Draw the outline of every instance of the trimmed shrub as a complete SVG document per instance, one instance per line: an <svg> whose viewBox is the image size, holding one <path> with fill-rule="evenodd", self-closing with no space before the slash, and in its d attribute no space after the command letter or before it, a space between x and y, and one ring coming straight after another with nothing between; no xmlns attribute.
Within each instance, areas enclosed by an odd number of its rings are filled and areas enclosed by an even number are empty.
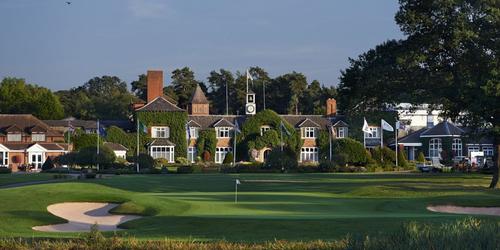
<svg viewBox="0 0 500 250"><path fill-rule="evenodd" d="M373 149L373 159L379 164L385 168L391 168L395 166L395 162L396 156L394 151L387 147L379 148L381 147L377 147Z"/></svg>
<svg viewBox="0 0 500 250"><path fill-rule="evenodd" d="M398 166L406 169L406 168L410 167L409 166L406 156L406 152L403 150L402 149L400 153L398 150Z"/></svg>
<svg viewBox="0 0 500 250"><path fill-rule="evenodd" d="M104 166L110 164L114 162L116 158L116 156L112 150L108 147L103 145L100 149L99 155L97 155L96 148L94 147L86 147L82 149L77 153L76 158L76 163L81 166L90 166L95 165L98 163Z"/></svg>
<svg viewBox="0 0 500 250"><path fill-rule="evenodd" d="M205 161L213 161L212 156L215 155L217 141L215 129L205 129L207 130L202 130L199 132L199 136L197 140L196 144L198 155L199 156ZM205 151L209 152L209 156L208 154L205 158Z"/></svg>
<svg viewBox="0 0 500 250"><path fill-rule="evenodd" d="M0 174L8 174L12 173L12 170L10 168L4 167L0 167Z"/></svg>
<svg viewBox="0 0 500 250"><path fill-rule="evenodd" d="M338 153L340 154L335 154L333 157L333 161L335 165L341 167L345 167L348 162L349 156L347 154L343 153Z"/></svg>
<svg viewBox="0 0 500 250"><path fill-rule="evenodd" d="M362 143L352 139L348 138L344 138L340 139L334 139L332 143L333 155L346 154L345 162L354 165L360 165L364 166L368 163L369 157Z"/></svg>
<svg viewBox="0 0 500 250"><path fill-rule="evenodd" d="M283 169L283 170L296 168L298 164L297 163L297 159L294 153L294 152L287 148L285 148L282 152L280 148L275 148L270 152L268 157L265 163L265 167L267 168L276 169Z"/></svg>
<svg viewBox="0 0 500 250"><path fill-rule="evenodd" d="M336 172L337 170L337 166L335 162L333 161L322 161L319 163L318 170L321 172Z"/></svg>
<svg viewBox="0 0 500 250"><path fill-rule="evenodd" d="M227 164L226 165L234 163L233 162L233 154L232 152L228 152L225 157L223 161L223 164Z"/></svg>
<svg viewBox="0 0 500 250"><path fill-rule="evenodd" d="M182 157L177 157L175 161L176 163L184 165L188 165L191 163L186 159L188 158Z"/></svg>
<svg viewBox="0 0 500 250"><path fill-rule="evenodd" d="M177 168L177 173L181 174L192 173L194 172L194 168L191 166L181 166Z"/></svg>
<svg viewBox="0 0 500 250"><path fill-rule="evenodd" d="M420 163L424 163L425 161L425 157L423 153L423 152L420 151L417 157L416 161Z"/></svg>
<svg viewBox="0 0 500 250"><path fill-rule="evenodd" d="M54 164L52 158L53 157L47 157L47 158L43 164L42 167L42 171L46 171L54 168Z"/></svg>

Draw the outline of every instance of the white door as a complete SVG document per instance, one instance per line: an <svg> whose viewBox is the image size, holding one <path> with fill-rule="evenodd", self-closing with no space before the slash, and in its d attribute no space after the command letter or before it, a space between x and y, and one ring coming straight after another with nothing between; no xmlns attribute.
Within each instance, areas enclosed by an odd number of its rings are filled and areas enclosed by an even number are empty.
<svg viewBox="0 0 500 250"><path fill-rule="evenodd" d="M29 164L35 166L35 170L36 170L40 169L44 162L44 153L42 152L31 152L29 155Z"/></svg>

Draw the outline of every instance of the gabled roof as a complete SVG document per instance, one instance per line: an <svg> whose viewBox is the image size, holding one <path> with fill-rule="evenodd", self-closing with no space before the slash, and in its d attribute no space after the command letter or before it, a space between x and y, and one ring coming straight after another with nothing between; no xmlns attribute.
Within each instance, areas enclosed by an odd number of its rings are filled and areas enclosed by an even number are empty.
<svg viewBox="0 0 500 250"><path fill-rule="evenodd" d="M176 145L167 139L165 138L158 138L156 139L155 139L148 144L148 146L174 146Z"/></svg>
<svg viewBox="0 0 500 250"><path fill-rule="evenodd" d="M36 130L45 130L48 136L62 136L62 132L50 129L48 125L34 116L30 114L0 114L0 134L5 134L9 132L20 132L26 134L31 133L31 129L35 127L40 127Z"/></svg>
<svg viewBox="0 0 500 250"><path fill-rule="evenodd" d="M201 129L213 128L217 122L218 122L222 119L224 119L231 123L233 127L237 121L240 127L241 127L244 122L246 118L246 116L224 115L189 115L188 118L189 121L198 124Z"/></svg>
<svg viewBox="0 0 500 250"><path fill-rule="evenodd" d="M341 120L337 121L334 125L333 123L333 127L348 127L348 124L345 122Z"/></svg>
<svg viewBox="0 0 500 250"><path fill-rule="evenodd" d="M122 144L110 142L104 142L104 145L110 148L111 150L116 151L128 151L128 148L124 147Z"/></svg>
<svg viewBox="0 0 500 250"><path fill-rule="evenodd" d="M313 121L308 118L305 118L298 126L299 128L306 127L315 127L317 128L321 126L317 123Z"/></svg>
<svg viewBox="0 0 500 250"><path fill-rule="evenodd" d="M195 90L192 96L191 95L190 103L193 104L209 104L209 102L200 86L198 85L197 85Z"/></svg>
<svg viewBox="0 0 500 250"><path fill-rule="evenodd" d="M46 151L64 151L68 144L64 143L4 143L3 146L13 151L29 150L34 151L32 150L39 151L37 150Z"/></svg>
<svg viewBox="0 0 500 250"><path fill-rule="evenodd" d="M163 96L159 96L152 101L148 103L142 107L137 109L136 111L150 111L169 112L181 112L186 111L178 107L173 103L168 100L164 97Z"/></svg>
<svg viewBox="0 0 500 250"><path fill-rule="evenodd" d="M67 119L59 120L43 120L43 122L44 122L51 127L69 127L70 123L72 126L76 128L89 129L96 129L97 125L95 120L81 120L66 118ZM99 122L103 123L103 120Z"/></svg>
<svg viewBox="0 0 500 250"><path fill-rule="evenodd" d="M216 127L234 127L235 125L224 118L221 119L212 126Z"/></svg>
<svg viewBox="0 0 500 250"><path fill-rule="evenodd" d="M280 117L286 121L295 128L299 128L299 126L306 118L317 124L322 129L328 129L328 127L332 125L331 124L330 120L326 117L321 115L279 115Z"/></svg>
<svg viewBox="0 0 500 250"><path fill-rule="evenodd" d="M188 123L189 126L192 127L201 127L201 125L195 121L194 120L190 120Z"/></svg>
<svg viewBox="0 0 500 250"><path fill-rule="evenodd" d="M420 137L441 137L458 136L463 135L464 131L453 124L447 121L444 121L431 128L428 129L422 133L421 133Z"/></svg>
<svg viewBox="0 0 500 250"><path fill-rule="evenodd" d="M44 133L48 130L38 125L36 125L30 129L30 132L33 133Z"/></svg>

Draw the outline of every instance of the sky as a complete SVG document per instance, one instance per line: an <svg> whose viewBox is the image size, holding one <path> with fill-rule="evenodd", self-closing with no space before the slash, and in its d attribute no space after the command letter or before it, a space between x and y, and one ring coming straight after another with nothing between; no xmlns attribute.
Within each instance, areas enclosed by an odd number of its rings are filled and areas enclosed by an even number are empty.
<svg viewBox="0 0 500 250"><path fill-rule="evenodd" d="M7 77L25 78L27 82L57 90L80 86L93 77L105 75L116 75L128 83L135 80L149 69L161 69L165 71L165 84L170 82L170 72L177 68L188 66L194 71L197 79L205 81L211 70L225 69L243 72L250 66L263 67L273 77L294 71L305 73L309 82L316 79L325 85L338 85L340 72L348 66L348 57L355 58L362 53L389 39L398 39L404 36L393 19L398 7L397 0L256 0L249 1L235 0L28 0L0 0L0 79Z"/></svg>

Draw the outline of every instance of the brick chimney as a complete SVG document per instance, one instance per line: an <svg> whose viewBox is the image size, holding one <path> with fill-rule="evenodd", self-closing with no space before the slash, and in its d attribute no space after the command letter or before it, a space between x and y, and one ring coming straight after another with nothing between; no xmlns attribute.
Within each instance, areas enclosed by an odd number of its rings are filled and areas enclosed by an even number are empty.
<svg viewBox="0 0 500 250"><path fill-rule="evenodd" d="M161 70L148 70L147 73L147 101L148 103L155 99L156 98L163 95L163 71Z"/></svg>
<svg viewBox="0 0 500 250"><path fill-rule="evenodd" d="M336 100L333 98L328 98L326 101L326 116L335 116L337 113L337 107Z"/></svg>

